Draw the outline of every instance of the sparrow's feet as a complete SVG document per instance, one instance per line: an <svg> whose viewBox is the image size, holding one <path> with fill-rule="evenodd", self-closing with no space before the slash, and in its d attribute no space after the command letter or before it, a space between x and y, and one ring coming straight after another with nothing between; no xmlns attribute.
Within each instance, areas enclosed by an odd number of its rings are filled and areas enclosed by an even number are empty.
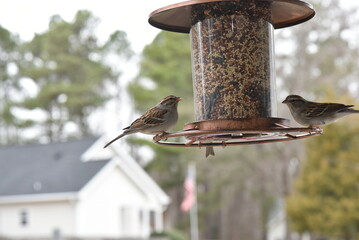
<svg viewBox="0 0 359 240"><path fill-rule="evenodd" d="M167 138L165 138L163 139L162 137L167 134L169 134L167 132L163 132L159 134L158 134L153 137L153 141L158 142L161 140L165 140L166 142Z"/></svg>
<svg viewBox="0 0 359 240"><path fill-rule="evenodd" d="M320 127L316 126L311 126L312 131L316 133L321 134L323 133L323 131Z"/></svg>

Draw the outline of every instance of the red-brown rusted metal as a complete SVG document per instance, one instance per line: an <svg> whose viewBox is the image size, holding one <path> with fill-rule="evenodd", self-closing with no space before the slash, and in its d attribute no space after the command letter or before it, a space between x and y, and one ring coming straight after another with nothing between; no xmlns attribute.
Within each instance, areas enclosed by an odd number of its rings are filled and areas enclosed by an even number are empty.
<svg viewBox="0 0 359 240"><path fill-rule="evenodd" d="M220 120L211 120L186 124L183 131L172 133L168 133L161 135L156 135L153 139L156 144L178 147L193 147L222 146L244 145L265 143L280 142L300 139L322 134L322 128L296 128L286 125L288 120L279 118L254 118L252 119ZM169 139L176 139L176 142L166 141ZM239 126L245 128L236 128Z"/></svg>
<svg viewBox="0 0 359 240"><path fill-rule="evenodd" d="M149 23L153 26L165 30L185 33L189 33L192 23L191 24L192 7L199 4L208 4L216 2L225 2L246 1L248 0L192 0L188 1L182 2L163 7L152 12L149 17ZM270 2L271 6L272 18L271 22L275 29L292 26L306 21L312 18L315 14L315 12L312 5L302 0L257 0L264 2Z"/></svg>

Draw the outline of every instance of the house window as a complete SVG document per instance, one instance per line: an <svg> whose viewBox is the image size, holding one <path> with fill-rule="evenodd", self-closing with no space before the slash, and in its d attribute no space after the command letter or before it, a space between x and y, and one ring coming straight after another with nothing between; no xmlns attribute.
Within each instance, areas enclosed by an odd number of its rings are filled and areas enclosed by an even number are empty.
<svg viewBox="0 0 359 240"><path fill-rule="evenodd" d="M28 212L25 210L24 210L20 212L20 225L25 227L26 226L28 225Z"/></svg>

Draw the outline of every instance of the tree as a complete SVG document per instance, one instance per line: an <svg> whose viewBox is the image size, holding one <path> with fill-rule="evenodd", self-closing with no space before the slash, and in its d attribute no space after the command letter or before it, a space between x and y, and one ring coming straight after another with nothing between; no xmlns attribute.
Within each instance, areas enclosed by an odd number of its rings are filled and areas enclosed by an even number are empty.
<svg viewBox="0 0 359 240"><path fill-rule="evenodd" d="M111 97L106 90L106 83L115 85L120 73L106 64L107 55L115 52L120 56L129 57L131 53L128 42L124 33L120 31L113 33L105 44L99 44L94 32L97 20L89 11L79 11L73 22L66 22L61 17L56 15L52 17L47 31L42 34L38 34L29 42L23 45L24 61L20 62L20 76L29 78L37 87L37 91L34 96L28 97L17 103L17 107L30 110L40 109L45 115L44 119L36 123L38 127L42 126L49 141L69 137L66 127L71 124L76 129L71 135L82 136L92 134L87 117Z"/></svg>
<svg viewBox="0 0 359 240"><path fill-rule="evenodd" d="M290 219L292 228L300 233L309 232L318 234L322 236L333 237L340 239L351 240L358 239L359 229L359 203L358 199L359 189L359 151L358 147L359 141L359 130L358 126L347 124L351 121L359 121L357 117L352 117L345 122L331 125L325 128L325 132L324 136L314 138L306 142L307 150L307 154L306 161L301 174L295 185L295 192L288 198L287 205L287 212Z"/></svg>
<svg viewBox="0 0 359 240"><path fill-rule="evenodd" d="M19 47L20 41L18 37L6 29L0 26L0 100L1 98L0 107L0 129L2 133L0 136L0 144L12 143L16 142L19 136L19 131L23 128L30 124L30 121L23 121L17 118L11 110L15 103L14 95L18 95L21 90L21 85L18 80L19 80L18 69L18 63L20 58Z"/></svg>
<svg viewBox="0 0 359 240"><path fill-rule="evenodd" d="M189 41L189 36L185 34L174 33L170 32L162 31L156 37L150 45L146 46L143 51L140 66L140 71L138 76L135 80L129 87L130 92L134 95L136 109L142 112L149 108L153 102L158 102L161 98L171 94L179 96L184 99L180 104L179 108L181 116L178 126L182 128L185 121L193 121L193 108L187 106L193 102L191 59Z"/></svg>
<svg viewBox="0 0 359 240"><path fill-rule="evenodd" d="M316 11L315 17L309 21L293 27L277 30L276 38L277 52L277 79L284 92L292 94L296 93L305 97L324 97L323 87L335 85L338 93L344 94L354 90L358 91L358 87L356 83L359 70L357 63L359 56L359 46L357 41L350 36L357 36L358 30L352 27L358 25L359 21L357 13L358 7L347 8L343 8L340 1L334 0L313 0L309 2L313 4Z"/></svg>

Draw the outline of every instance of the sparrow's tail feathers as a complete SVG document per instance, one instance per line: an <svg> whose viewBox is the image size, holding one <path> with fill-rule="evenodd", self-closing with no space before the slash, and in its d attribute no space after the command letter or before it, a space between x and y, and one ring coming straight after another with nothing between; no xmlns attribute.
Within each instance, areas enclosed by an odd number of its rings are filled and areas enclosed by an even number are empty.
<svg viewBox="0 0 359 240"><path fill-rule="evenodd" d="M215 156L214 149L213 147L206 147L206 155L205 153L206 158L210 155Z"/></svg>
<svg viewBox="0 0 359 240"><path fill-rule="evenodd" d="M123 133L112 140L105 145L104 148L108 147L108 146L117 140L128 134L128 133L125 132Z"/></svg>

